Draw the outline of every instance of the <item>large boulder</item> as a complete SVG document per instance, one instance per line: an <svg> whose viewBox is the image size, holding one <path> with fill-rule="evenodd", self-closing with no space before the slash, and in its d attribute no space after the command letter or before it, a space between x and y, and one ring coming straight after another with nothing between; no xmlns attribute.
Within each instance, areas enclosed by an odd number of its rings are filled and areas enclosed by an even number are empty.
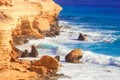
<svg viewBox="0 0 120 80"><path fill-rule="evenodd" d="M30 52L29 57L38 57L38 52L35 46L33 44L31 48L31 54Z"/></svg>
<svg viewBox="0 0 120 80"><path fill-rule="evenodd" d="M78 40L85 41L87 40L85 36L81 33L80 32L78 39Z"/></svg>
<svg viewBox="0 0 120 80"><path fill-rule="evenodd" d="M42 58L34 63L34 66L43 66L47 69L47 73L51 73L54 74L58 71L59 67L59 63L58 60L50 56L44 55L46 56L42 56Z"/></svg>
<svg viewBox="0 0 120 80"><path fill-rule="evenodd" d="M79 61L82 57L83 56L82 51L81 49L75 49L73 50L67 55L65 57L66 62L75 63L79 63Z"/></svg>

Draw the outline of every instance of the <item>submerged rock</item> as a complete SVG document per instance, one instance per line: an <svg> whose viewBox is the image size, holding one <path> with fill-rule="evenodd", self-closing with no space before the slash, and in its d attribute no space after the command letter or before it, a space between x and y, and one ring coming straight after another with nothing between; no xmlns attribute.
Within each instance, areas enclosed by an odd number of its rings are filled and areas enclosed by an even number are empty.
<svg viewBox="0 0 120 80"><path fill-rule="evenodd" d="M65 57L66 62L75 63L79 63L79 61L82 57L83 56L82 51L81 49L75 49L73 50L67 55Z"/></svg>

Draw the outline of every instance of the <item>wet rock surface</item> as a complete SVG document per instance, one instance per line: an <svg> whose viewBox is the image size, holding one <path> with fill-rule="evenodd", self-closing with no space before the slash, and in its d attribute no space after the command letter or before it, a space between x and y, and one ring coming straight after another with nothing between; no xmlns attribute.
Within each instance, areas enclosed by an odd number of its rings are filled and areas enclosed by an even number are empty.
<svg viewBox="0 0 120 80"><path fill-rule="evenodd" d="M83 56L82 51L81 49L75 49L73 50L65 56L65 58L66 62L75 63L79 63L81 61L79 61L82 57Z"/></svg>

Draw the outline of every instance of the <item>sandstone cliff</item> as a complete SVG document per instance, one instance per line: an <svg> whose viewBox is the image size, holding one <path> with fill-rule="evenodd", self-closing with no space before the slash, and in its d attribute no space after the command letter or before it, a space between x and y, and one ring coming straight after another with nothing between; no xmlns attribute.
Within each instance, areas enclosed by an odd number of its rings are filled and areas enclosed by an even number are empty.
<svg viewBox="0 0 120 80"><path fill-rule="evenodd" d="M0 0L0 11L4 12L6 15L6 12L9 16L13 17L12 18L11 22L13 22L12 29L13 27L12 32L13 40L15 41L24 39L25 38L44 38L46 36L54 36L59 34L59 29L60 31L58 24L58 16L59 12L63 9L61 7L52 0Z"/></svg>
<svg viewBox="0 0 120 80"><path fill-rule="evenodd" d="M16 41L22 38L44 38L44 35L48 35L46 34L53 32L51 33L57 34L59 33L58 20L58 15L62 8L52 0L0 0L0 70L3 70L4 68L8 68L10 67L10 63L12 56L13 58L12 49L13 49L10 43L10 41L16 40Z"/></svg>
<svg viewBox="0 0 120 80"><path fill-rule="evenodd" d="M11 58L9 54L10 54L12 49L10 44L9 43L10 40L12 40L12 35L11 37L12 31L10 26L11 24L12 23L8 23L10 22L8 21L12 19L7 15L2 12L0 12L0 69L7 68L9 67L9 63Z"/></svg>
<svg viewBox="0 0 120 80"><path fill-rule="evenodd" d="M50 34L52 31L54 35L55 33L59 31L58 22L58 15L62 8L58 5L52 0L16 0L11 3L12 5L13 3L12 8L11 6L13 12L11 14L12 18L13 17L16 24L13 30L13 34L12 34L14 39L19 37L22 38L20 37L34 38L32 37L37 38L44 38L44 36L49 35L49 36L52 34Z"/></svg>

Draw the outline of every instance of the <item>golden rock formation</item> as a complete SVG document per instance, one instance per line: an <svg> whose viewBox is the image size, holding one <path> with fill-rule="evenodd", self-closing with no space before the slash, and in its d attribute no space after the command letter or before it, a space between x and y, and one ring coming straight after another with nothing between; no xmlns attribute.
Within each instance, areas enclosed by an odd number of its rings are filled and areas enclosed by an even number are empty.
<svg viewBox="0 0 120 80"><path fill-rule="evenodd" d="M15 24L14 22L12 37L13 36L14 41L16 41L19 39L16 40L16 38L44 38L45 35L46 37L46 32L48 35L48 31L50 34L52 30L52 33L58 33L59 31L59 29L55 30L55 28L59 28L58 25L58 16L59 12L63 9L61 7L52 0L13 0L12 2L12 6L9 7L9 10L5 11L8 12L12 13L10 14L14 20Z"/></svg>
<svg viewBox="0 0 120 80"><path fill-rule="evenodd" d="M12 0L0 0L0 6L4 5L7 6L11 6L12 4Z"/></svg>
<svg viewBox="0 0 120 80"><path fill-rule="evenodd" d="M34 66L43 66L47 69L47 73L51 73L54 74L58 71L60 66L58 60L50 56L44 55L46 56L42 56L42 58L34 63Z"/></svg>
<svg viewBox="0 0 120 80"><path fill-rule="evenodd" d="M10 36L11 32L12 31L5 29L0 29L0 68L5 68L9 67L10 55L9 55L11 52L11 47L9 43L10 38L11 40L11 34Z"/></svg>
<svg viewBox="0 0 120 80"><path fill-rule="evenodd" d="M10 44L9 41L12 40L12 35L11 37L12 31L11 30L10 23L6 24L8 20L9 22L10 18L10 17L3 12L0 12L0 69L4 68L8 68L9 67L9 63L11 58L10 59L10 54L12 49Z"/></svg>
<svg viewBox="0 0 120 80"><path fill-rule="evenodd" d="M81 61L79 61L82 57L83 56L82 51L83 50L79 49L75 48L76 49L73 49L70 53L65 56L65 58L66 62L75 63L79 63Z"/></svg>
<svg viewBox="0 0 120 80"><path fill-rule="evenodd" d="M0 76L0 80L16 80L20 79L29 80L35 80L34 77L38 76L38 74L34 72L28 71L28 68L29 67L32 65L24 63L28 66L27 68L25 67L21 64L16 61L16 59L18 55L15 55L20 51L12 45L11 45L10 41L14 41L12 40L16 39L16 41L22 38L44 38L43 32L49 32L52 30L53 33L55 29L56 26L57 28L58 26L58 15L62 8L58 5L52 0L0 0L0 71L3 70L7 68L7 71L2 72ZM41 72L39 73L46 73L46 70L52 73L56 73L58 70L59 65L58 61L48 57L48 61L46 58L45 60L49 62L50 65L49 59L52 59L54 66L45 64L44 63L42 60L41 64L46 68L45 70L42 66L40 69ZM56 31L54 32L56 33L60 30L56 28L58 30ZM8 77L5 76L9 73ZM36 66L34 69L38 69ZM31 79L26 79L28 78L33 78ZM23 69L25 68L25 70ZM11 77L12 75L13 77ZM13 75L14 73L14 76Z"/></svg>

